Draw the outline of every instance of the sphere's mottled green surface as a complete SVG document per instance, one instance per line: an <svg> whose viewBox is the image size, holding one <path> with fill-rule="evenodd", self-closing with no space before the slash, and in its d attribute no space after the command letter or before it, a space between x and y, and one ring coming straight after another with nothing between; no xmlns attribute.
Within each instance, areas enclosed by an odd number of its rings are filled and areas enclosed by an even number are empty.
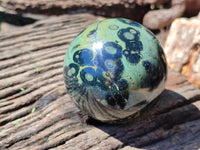
<svg viewBox="0 0 200 150"><path fill-rule="evenodd" d="M116 19L107 19L103 21L95 23L89 26L76 37L71 44L66 54L64 64L64 74L66 87L74 100L76 105L84 112L97 119L106 122L111 122L128 117L138 112L155 99L164 89L167 76L167 71L166 60L162 49L158 41L152 33L143 26L139 24L126 19L114 18Z"/></svg>

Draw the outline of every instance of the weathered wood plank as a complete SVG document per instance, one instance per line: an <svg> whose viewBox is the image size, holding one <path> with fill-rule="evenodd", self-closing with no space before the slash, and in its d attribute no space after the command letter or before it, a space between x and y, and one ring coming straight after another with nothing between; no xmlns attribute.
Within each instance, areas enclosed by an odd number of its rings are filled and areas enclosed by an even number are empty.
<svg viewBox="0 0 200 150"><path fill-rule="evenodd" d="M80 149L84 150L89 149L105 150L118 149L124 150L137 149L196 149L200 148L200 91L197 89L181 75L173 70L169 69L169 74L167 88L159 98L159 100L149 112L127 124L117 125L109 125L89 120L90 125L82 122L80 112L73 103L65 88L62 72L62 67L64 56L71 41L85 26L102 18L87 14L78 14L76 15L66 15L52 18L37 22L16 32L4 33L0 35L0 99L0 149L36 149L40 150L47 149Z"/></svg>
<svg viewBox="0 0 200 150"><path fill-rule="evenodd" d="M32 1L22 0L1 0L0 4L2 7L0 10L4 10L8 11L13 10L10 12L16 12L20 14L28 13L41 14L56 15L69 13L67 14L73 14L79 12L87 12L107 17L122 17L131 19L144 24L147 27L153 30L158 30L162 28L170 25L175 18L182 16L186 16L190 17L198 14L200 9L200 1L196 0L136 0L81 0L75 1L77 0L36 0ZM5 21L9 19L4 18Z"/></svg>

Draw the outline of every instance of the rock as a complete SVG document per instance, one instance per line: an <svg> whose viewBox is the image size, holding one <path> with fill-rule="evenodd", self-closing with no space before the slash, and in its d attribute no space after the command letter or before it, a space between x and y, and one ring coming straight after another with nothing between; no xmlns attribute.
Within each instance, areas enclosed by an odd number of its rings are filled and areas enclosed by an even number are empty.
<svg viewBox="0 0 200 150"><path fill-rule="evenodd" d="M167 56L167 58L169 66L175 70L180 72L187 77L188 80L194 84L199 88L200 88L200 19L196 17L196 18L187 19L185 18L176 19L171 26L170 30L164 49Z"/></svg>
<svg viewBox="0 0 200 150"><path fill-rule="evenodd" d="M183 15L185 10L185 1L183 1L183 0L178 3L175 3L176 0L173 0L172 3L172 7L168 9L151 10L146 14L145 15L143 19L143 23L146 27L154 30L156 29L160 29L171 24L173 20Z"/></svg>
<svg viewBox="0 0 200 150"><path fill-rule="evenodd" d="M198 0L172 0L171 3L168 1L161 1L162 3L159 3L159 1L153 0L152 0L152 4L156 4L161 8L157 10L151 10L146 13L143 19L143 24L147 27L154 30L156 29L160 29L167 26L171 24L175 19L184 15L189 16L193 16L197 15L200 10L200 1ZM165 7L163 6L167 4L172 6L169 8L163 8ZM155 6L152 7L155 8ZM158 5L160 4L162 5Z"/></svg>

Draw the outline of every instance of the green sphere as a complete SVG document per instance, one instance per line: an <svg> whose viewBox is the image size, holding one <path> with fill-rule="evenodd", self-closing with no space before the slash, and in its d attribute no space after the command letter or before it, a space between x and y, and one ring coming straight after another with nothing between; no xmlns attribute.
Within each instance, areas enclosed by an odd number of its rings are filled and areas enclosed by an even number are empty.
<svg viewBox="0 0 200 150"><path fill-rule="evenodd" d="M64 62L64 77L67 90L71 95L77 107L85 113L98 120L105 122L114 122L125 118L129 118L140 111L162 93L165 87L167 76L167 65L165 56L159 42L151 32L143 26L130 20L118 18L114 18L112 19L108 19L92 24L82 31L73 41L70 45L66 54Z"/></svg>

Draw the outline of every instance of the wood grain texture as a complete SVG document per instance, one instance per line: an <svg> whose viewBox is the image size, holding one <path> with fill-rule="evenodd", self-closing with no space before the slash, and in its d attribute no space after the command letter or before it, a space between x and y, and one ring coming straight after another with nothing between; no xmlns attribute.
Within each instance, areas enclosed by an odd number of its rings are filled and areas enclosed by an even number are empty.
<svg viewBox="0 0 200 150"><path fill-rule="evenodd" d="M5 9L6 12L14 11L14 12L22 15L26 13L38 14L55 15L66 14L66 13L70 14L81 13L86 12L107 17L121 17L131 19L138 22L144 24L148 28L154 30L159 30L170 25L174 19L179 17L184 16L190 17L198 15L200 8L200 0L36 0L32 1L22 0L2 0L0 3L0 9L1 11ZM29 16L35 18L38 18L35 16Z"/></svg>
<svg viewBox="0 0 200 150"><path fill-rule="evenodd" d="M65 13L72 14L79 12L85 12L92 13L98 15L110 17L122 17L131 18L137 21L141 22L144 15L148 10L148 3L152 3L151 0L98 0L36 0L32 1L20 0L9 0L5 1L0 1L0 5L5 8L9 10L13 10L19 14L28 13L41 14L54 15L67 14ZM154 3L165 3L161 1L167 1L165 0L156 0L160 2L153 2ZM133 14L137 14L138 15L133 15ZM166 0L169 1L171 0Z"/></svg>
<svg viewBox="0 0 200 150"><path fill-rule="evenodd" d="M36 22L35 24L24 27L20 30L14 32L2 33L0 36L0 115L0 150L9 149L16 150L20 149L43 150L47 149L88 150L127 150L150 149L161 149L165 150L174 149L191 149L196 150L200 148L200 92L180 74L170 69L166 90L160 95L159 100L149 112L138 118L126 124L114 125L104 124L90 119L90 124L83 123L80 115L80 111L76 108L65 88L62 72L62 67L65 54L70 43L79 32L88 25L98 20L102 20L103 18L87 14L78 14L76 15L65 15Z"/></svg>

